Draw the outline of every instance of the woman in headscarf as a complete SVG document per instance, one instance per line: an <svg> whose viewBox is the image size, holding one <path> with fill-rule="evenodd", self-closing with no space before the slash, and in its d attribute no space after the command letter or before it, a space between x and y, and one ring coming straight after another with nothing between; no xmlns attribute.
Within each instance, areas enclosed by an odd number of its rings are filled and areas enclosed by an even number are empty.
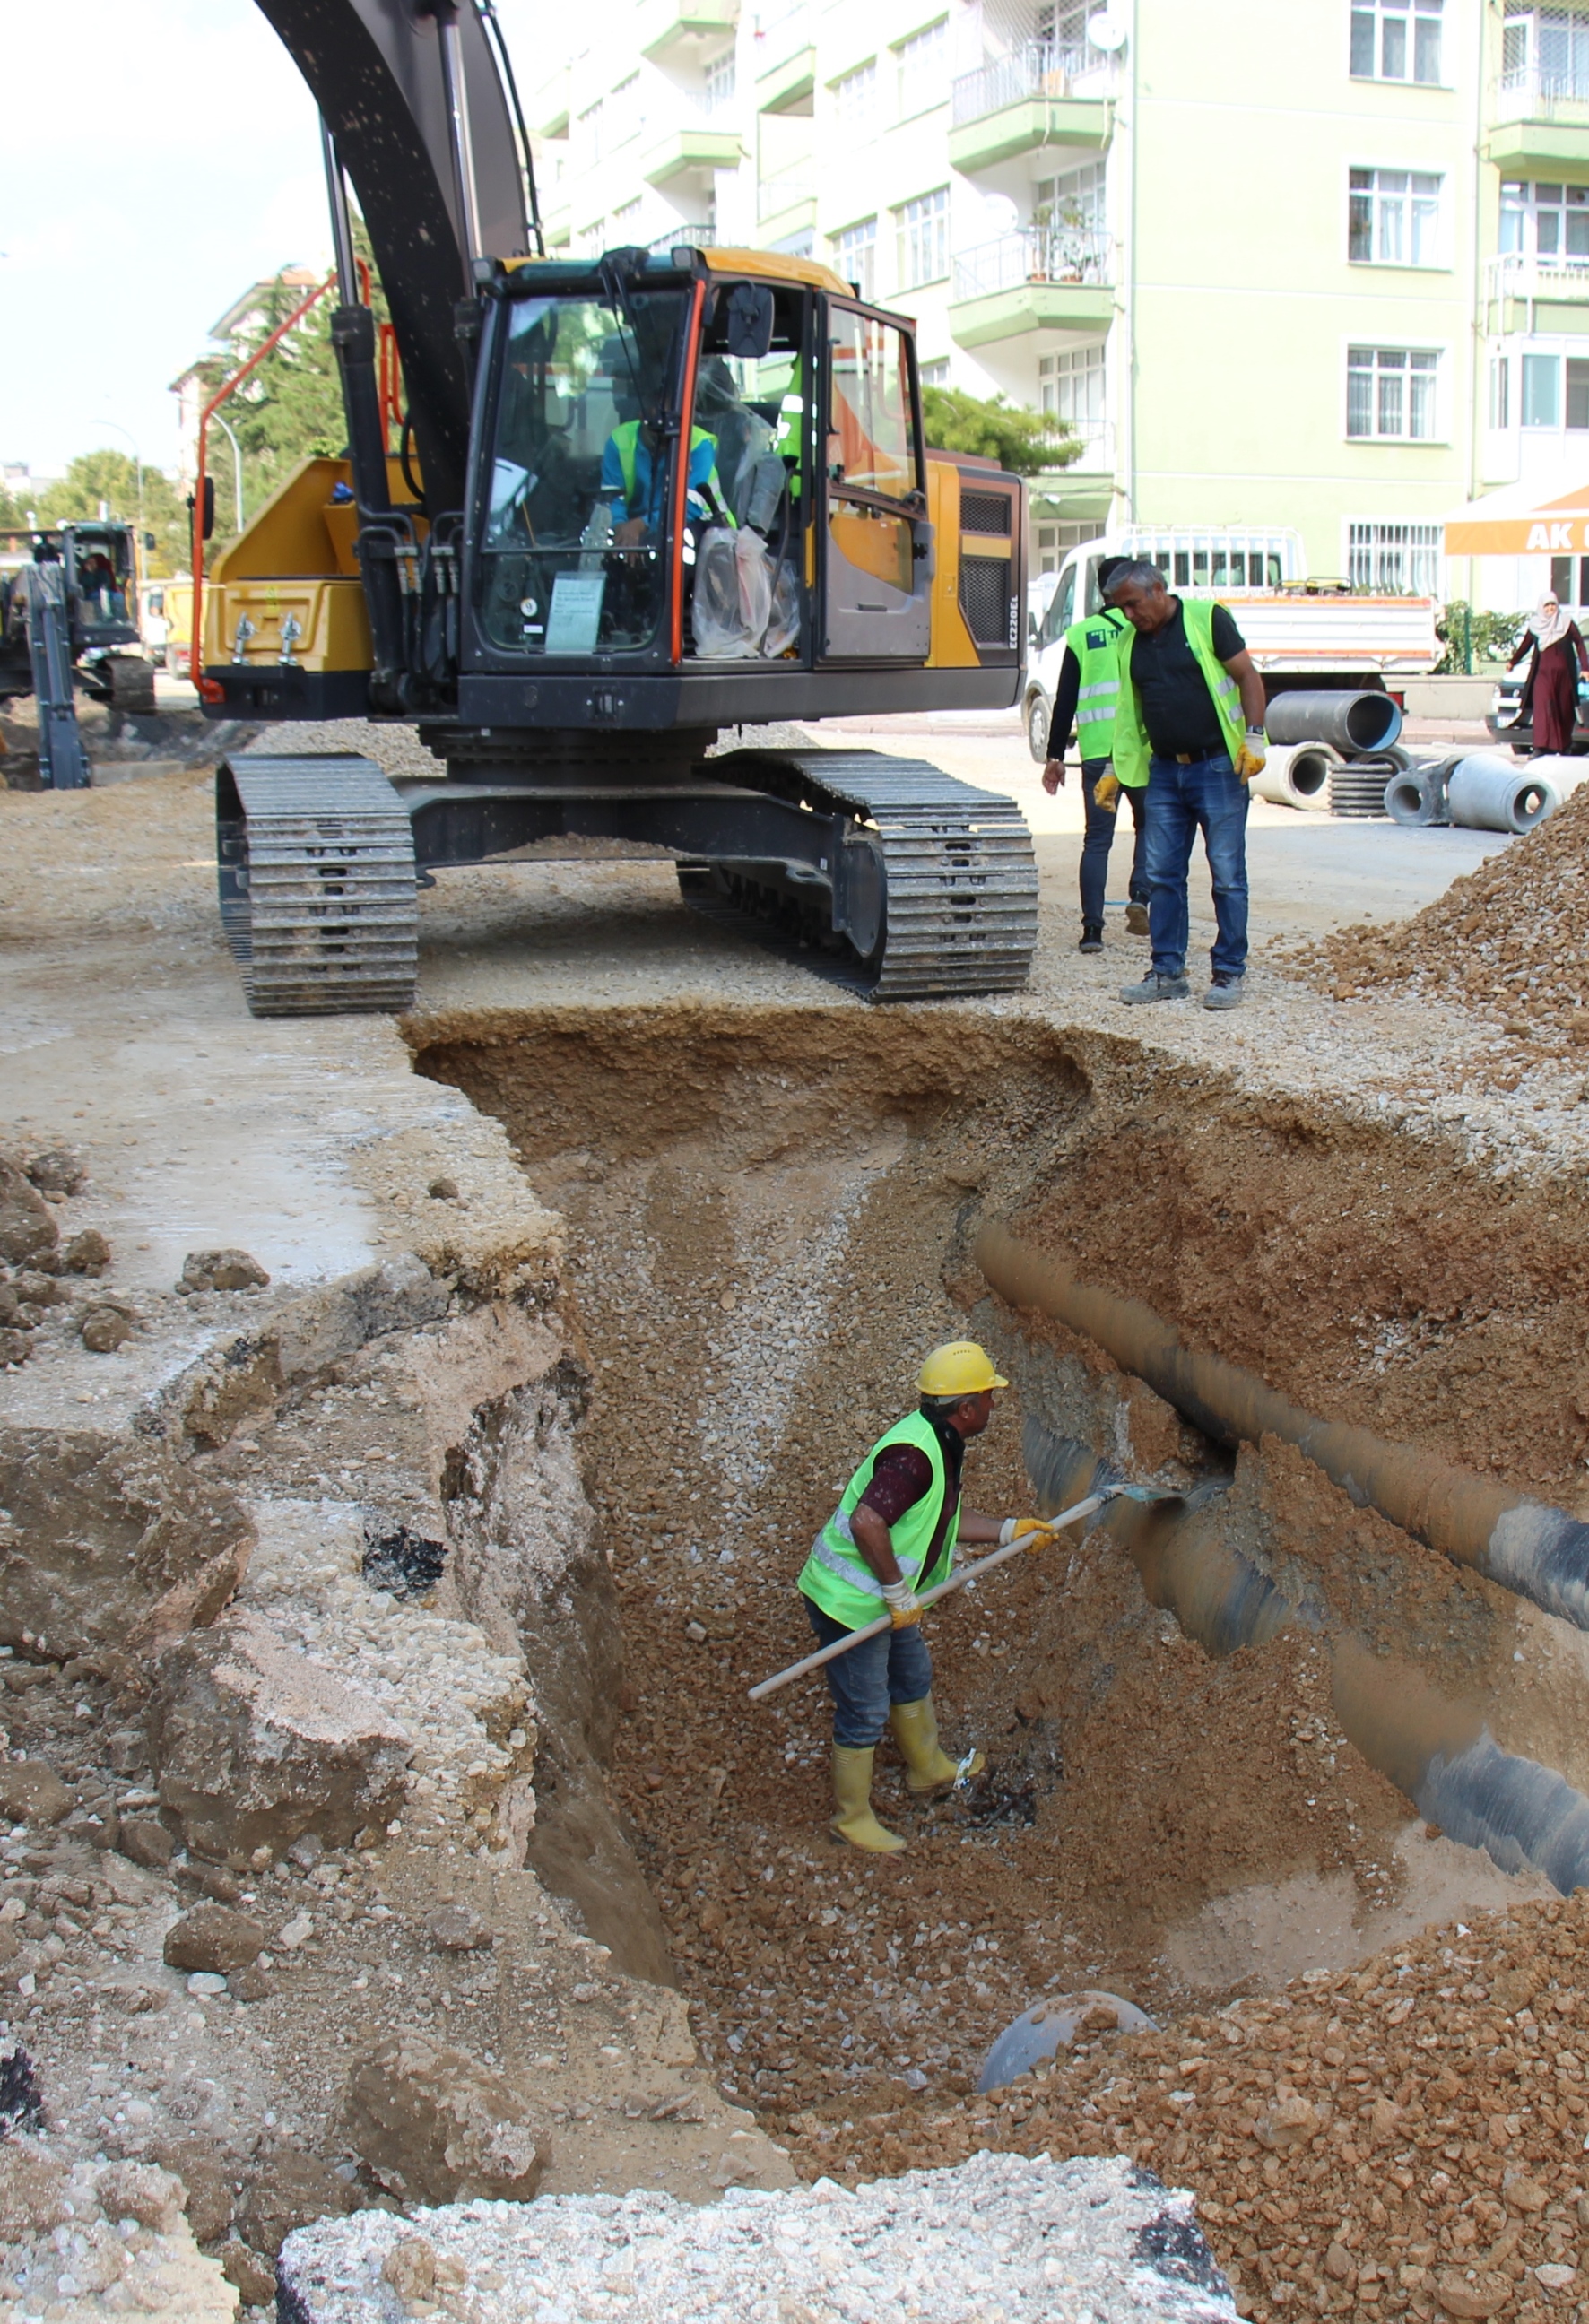
<svg viewBox="0 0 1589 2324"><path fill-rule="evenodd" d="M1543 596L1508 668L1516 668L1526 653L1533 656L1516 721L1520 727L1532 723L1532 754L1571 752L1577 707L1577 678L1580 668L1589 673L1589 651L1577 627L1553 594Z"/></svg>

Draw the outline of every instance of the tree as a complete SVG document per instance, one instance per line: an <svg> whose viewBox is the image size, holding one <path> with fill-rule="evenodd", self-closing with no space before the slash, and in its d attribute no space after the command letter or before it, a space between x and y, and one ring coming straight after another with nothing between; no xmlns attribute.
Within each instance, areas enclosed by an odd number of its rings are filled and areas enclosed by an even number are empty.
<svg viewBox="0 0 1589 2324"><path fill-rule="evenodd" d="M156 546L149 560L152 570L165 574L187 567L190 556L190 528L187 509L169 478L159 468L143 467L141 510L137 463L121 449L104 448L79 455L70 463L63 476L39 494L36 512L42 525L97 519L102 503L112 518L136 526L141 517L143 529L153 535Z"/></svg>
<svg viewBox="0 0 1589 2324"><path fill-rule="evenodd" d="M982 400L964 391L928 385L922 389L923 422L927 444L937 448L991 457L1010 473L1028 476L1070 465L1082 454L1082 442L1069 428L1048 416L1007 403L1002 394Z"/></svg>

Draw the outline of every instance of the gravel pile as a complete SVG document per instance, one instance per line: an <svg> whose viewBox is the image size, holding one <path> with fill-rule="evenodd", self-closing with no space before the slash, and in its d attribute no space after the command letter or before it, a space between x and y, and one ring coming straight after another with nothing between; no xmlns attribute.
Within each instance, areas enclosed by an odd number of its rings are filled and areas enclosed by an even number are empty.
<svg viewBox="0 0 1589 2324"><path fill-rule="evenodd" d="M1589 1050L1589 793L1587 787L1567 800L1557 815L1476 872L1457 880L1445 896L1410 920L1383 929L1352 927L1327 939L1314 954L1316 971L1337 1001L1354 999L1367 990L1409 987L1420 996L1443 1000L1484 1017L1525 1046L1520 1056Z"/></svg>
<svg viewBox="0 0 1589 2324"><path fill-rule="evenodd" d="M1253 2323L1296 2313L1482 2317L1505 2312L1509 2324L1575 2311L1589 2279L1589 1895L1437 1930L1343 1975L1311 1974L1277 1997L1243 1999L1215 2015L1187 2015L1163 2033L1099 2039L969 2110L954 2127L966 2143L1127 2156L1193 2189L1212 2243ZM890 2128L872 2116L876 2154Z"/></svg>
<svg viewBox="0 0 1589 2324"><path fill-rule="evenodd" d="M660 2194L544 2199L529 2207L484 2202L415 2212L408 2221L374 2211L294 2234L282 2254L284 2310L302 2324L393 2324L436 2301L479 2324L556 2324L598 2314L618 2324L801 2324L929 2316L933 2324L1050 2324L1057 2316L1108 2324L1212 2324L1237 2314L1196 2224L1189 2200L1125 2163L1056 2163L980 2154L955 2172L917 2172L848 2192L829 2181L778 2194L731 2190L720 2206L697 2209Z"/></svg>

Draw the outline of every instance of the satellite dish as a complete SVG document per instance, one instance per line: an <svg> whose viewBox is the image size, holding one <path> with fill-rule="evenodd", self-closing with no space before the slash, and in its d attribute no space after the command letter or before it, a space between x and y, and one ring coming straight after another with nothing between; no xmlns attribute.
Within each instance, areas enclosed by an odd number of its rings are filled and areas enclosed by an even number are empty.
<svg viewBox="0 0 1589 2324"><path fill-rule="evenodd" d="M1125 46L1127 34L1124 23L1106 9L1088 18L1086 28L1087 40L1092 47L1105 54L1115 54Z"/></svg>

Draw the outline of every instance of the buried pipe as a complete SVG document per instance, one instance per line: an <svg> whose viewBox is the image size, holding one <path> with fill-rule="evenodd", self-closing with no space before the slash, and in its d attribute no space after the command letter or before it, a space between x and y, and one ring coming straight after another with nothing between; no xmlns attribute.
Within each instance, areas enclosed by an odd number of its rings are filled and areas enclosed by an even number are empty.
<svg viewBox="0 0 1589 2324"><path fill-rule="evenodd" d="M1215 1483L1195 1489L1181 1506L1151 1507L1115 1499L1100 1522L1132 1559L1150 1603L1174 1615L1182 1630L1218 1660L1245 1646L1262 1646L1286 1628L1315 1633L1331 1655L1333 1709L1353 1747L1450 1839L1485 1851L1504 1872L1536 1868L1565 1895L1589 1883L1589 1800L1557 1771L1499 1748L1478 1705L1443 1696L1417 1665L1377 1655L1353 1631L1329 1634L1326 1607L1313 1597L1291 1598L1223 1537L1220 1520L1226 1486ZM1106 1489L1118 1472L1081 1443L1056 1436L1040 1420L1030 1416L1023 1428L1022 1455L1039 1505Z"/></svg>
<svg viewBox="0 0 1589 2324"><path fill-rule="evenodd" d="M1168 1323L1145 1304L1079 1283L1063 1263L1022 1243L1002 1223L988 1223L977 1235L972 1256L991 1288L1013 1307L1035 1308L1095 1342L1207 1435L1228 1445L1271 1435L1297 1447L1359 1506L1371 1506L1410 1536L1581 1629L1589 1629L1589 1525L1419 1449L1393 1444L1362 1427L1317 1418L1268 1387L1259 1376L1214 1355L1187 1350Z"/></svg>

